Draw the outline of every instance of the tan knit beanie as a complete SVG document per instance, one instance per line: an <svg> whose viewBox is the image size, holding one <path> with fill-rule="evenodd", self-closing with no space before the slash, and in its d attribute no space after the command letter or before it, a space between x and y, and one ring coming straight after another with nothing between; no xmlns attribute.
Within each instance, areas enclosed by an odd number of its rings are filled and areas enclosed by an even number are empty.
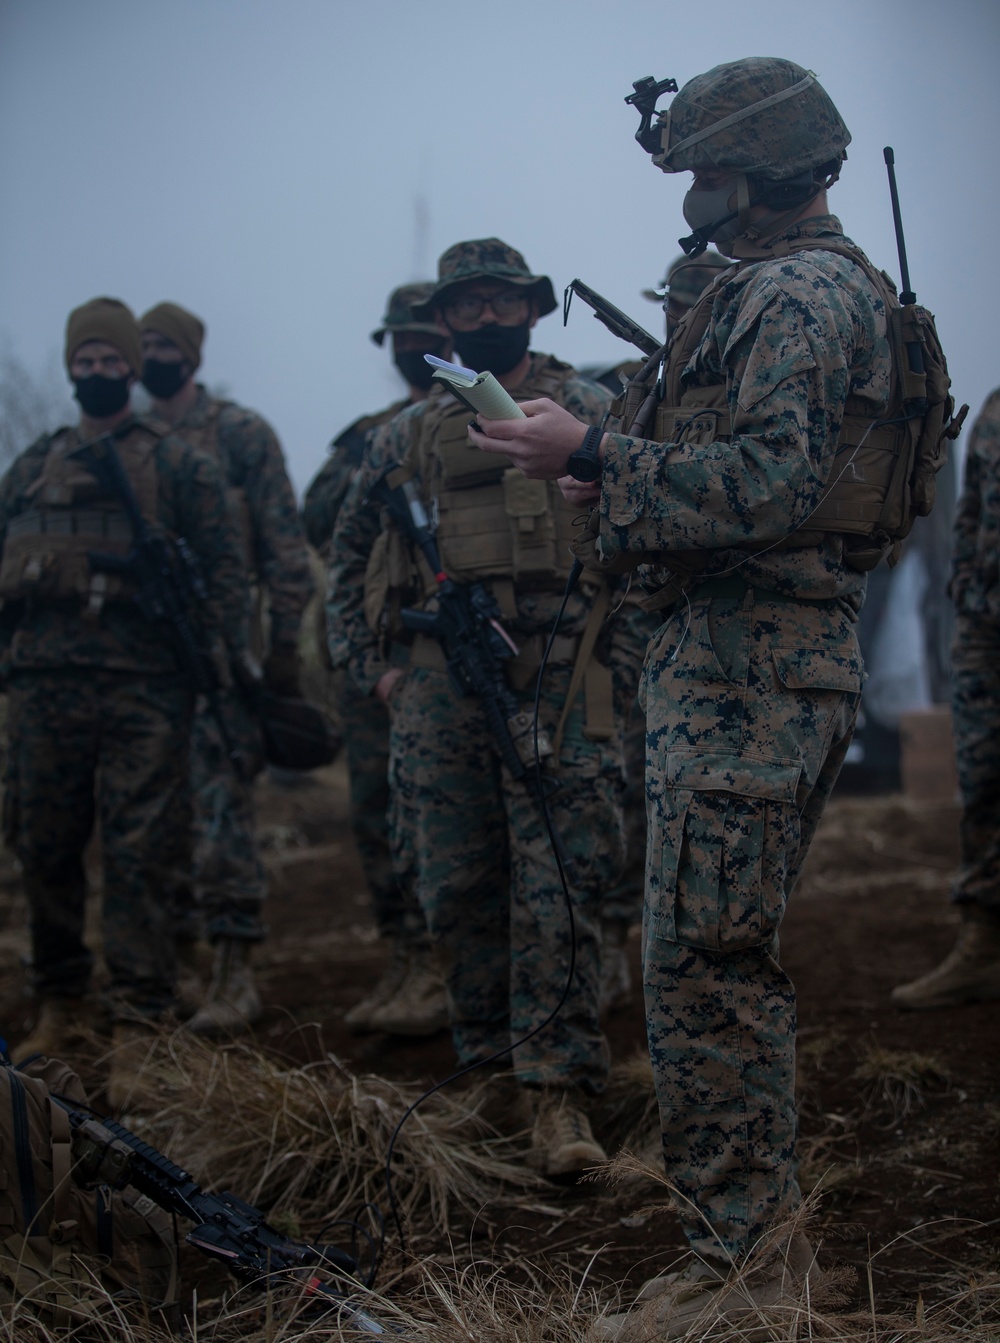
<svg viewBox="0 0 1000 1343"><path fill-rule="evenodd" d="M120 353L133 373L138 376L141 366L139 329L133 314L125 304L115 298L99 297L74 309L67 318L64 359L68 372L76 350L87 341L96 340L107 342Z"/></svg>
<svg viewBox="0 0 1000 1343"><path fill-rule="evenodd" d="M195 371L201 364L201 348L205 334L205 325L198 317L176 304L169 302L162 302L150 309L139 319L139 333L154 332L164 337L178 347L186 361Z"/></svg>

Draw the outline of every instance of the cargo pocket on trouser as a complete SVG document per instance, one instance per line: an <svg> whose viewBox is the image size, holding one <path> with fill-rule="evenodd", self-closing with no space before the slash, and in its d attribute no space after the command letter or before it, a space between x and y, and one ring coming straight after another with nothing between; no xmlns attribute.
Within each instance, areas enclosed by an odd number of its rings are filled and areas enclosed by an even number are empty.
<svg viewBox="0 0 1000 1343"><path fill-rule="evenodd" d="M702 949L726 952L769 945L784 913L787 872L799 848L796 791L801 770L800 762L694 749L671 751L666 755L662 794L650 816L649 888L647 936Z"/></svg>

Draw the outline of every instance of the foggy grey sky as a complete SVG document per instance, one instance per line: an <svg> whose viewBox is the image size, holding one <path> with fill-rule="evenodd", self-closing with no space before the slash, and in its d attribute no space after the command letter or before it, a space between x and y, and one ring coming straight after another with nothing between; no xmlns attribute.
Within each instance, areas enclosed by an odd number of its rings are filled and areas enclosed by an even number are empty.
<svg viewBox="0 0 1000 1343"><path fill-rule="evenodd" d="M632 139L638 117L622 101L633 80L648 74L685 80L719 62L765 53L786 56L817 72L855 137L831 206L874 261L899 279L881 147L895 146L912 281L919 300L936 312L958 396L976 410L1000 379L998 213L1000 7L992 0L773 0L753 27L745 0L695 6L643 0L515 0L437 4L400 0L169 0L0 0L0 337L37 372L60 350L67 310L98 293L121 297L138 312L163 298L180 302L205 318L208 330L202 376L266 416L279 432L299 491L320 465L333 432L401 394L387 354L369 342L389 288L432 273L439 253L456 240L496 234L521 250L536 273L549 273L558 291L577 274L654 330L661 315L638 291L660 278L685 228L679 207L689 178L661 175ZM579 305L564 332L557 314L540 323L533 344L580 364L624 357L626 350Z"/></svg>

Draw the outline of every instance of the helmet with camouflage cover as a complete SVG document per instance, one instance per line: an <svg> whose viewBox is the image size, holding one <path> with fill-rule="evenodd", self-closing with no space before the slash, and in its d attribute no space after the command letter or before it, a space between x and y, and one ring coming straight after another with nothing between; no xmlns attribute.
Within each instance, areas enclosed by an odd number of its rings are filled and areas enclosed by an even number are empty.
<svg viewBox="0 0 1000 1343"><path fill-rule="evenodd" d="M642 290L642 295L651 301L662 303L669 299L686 309L695 302L720 269L732 266L732 261L710 248L695 259L682 254L670 263L663 280L657 288Z"/></svg>
<svg viewBox="0 0 1000 1343"><path fill-rule="evenodd" d="M439 336L440 332L432 321L415 317L415 306L424 302L433 291L434 283L429 281L406 284L394 289L388 299L381 325L371 333L371 339L381 347L386 335L398 332L415 332Z"/></svg>
<svg viewBox="0 0 1000 1343"><path fill-rule="evenodd" d="M437 283L428 298L413 309L416 317L427 320L447 301L449 292L461 284L473 280L499 280L515 286L523 286L537 303L540 317L553 311L557 305L551 281L548 276L533 276L520 253L496 237L461 242L447 249L439 259Z"/></svg>
<svg viewBox="0 0 1000 1343"><path fill-rule="evenodd" d="M755 57L719 65L687 82L675 96L668 110L660 116L661 150L653 159L664 172L724 170L780 181L818 168L835 177L852 138L837 109L814 75L792 61L775 57Z"/></svg>

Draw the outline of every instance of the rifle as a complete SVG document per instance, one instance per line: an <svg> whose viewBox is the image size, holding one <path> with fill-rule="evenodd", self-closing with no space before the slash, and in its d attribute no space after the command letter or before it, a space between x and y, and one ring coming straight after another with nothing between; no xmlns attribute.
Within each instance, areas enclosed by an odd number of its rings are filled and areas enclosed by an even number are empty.
<svg viewBox="0 0 1000 1343"><path fill-rule="evenodd" d="M423 505L411 479L390 480L401 471L394 464L385 471L370 492L369 498L385 506L392 520L425 557L435 578L438 609L434 613L405 608L400 613L404 628L433 636L441 645L450 682L459 697L474 695L480 700L495 745L510 774L539 794L534 766L537 760L552 755L552 746L542 729L534 733L532 715L522 711L503 674L503 661L520 651L501 623L501 613L494 597L481 583L459 584L445 574Z"/></svg>
<svg viewBox="0 0 1000 1343"><path fill-rule="evenodd" d="M90 552L88 558L93 570L129 576L138 585L134 600L145 619L165 629L181 671L196 695L203 695L219 731L228 760L237 776L243 778L252 772L234 744L220 702L218 677L195 612L198 603L207 601L207 591L195 557L186 539L178 537L172 543L152 530L143 514L115 444L115 431L82 443L69 454L90 472L108 494L118 499L132 527L132 547L125 557L99 552Z"/></svg>
<svg viewBox="0 0 1000 1343"><path fill-rule="evenodd" d="M285 1236L269 1224L261 1211L228 1192L206 1193L187 1172L111 1118L97 1118L73 1102L50 1092L50 1100L67 1113L70 1122L75 1181L84 1187L108 1186L119 1191L129 1185L166 1211L196 1224L184 1240L208 1255L222 1261L238 1281L263 1287L278 1286L289 1279L302 1283L309 1298L341 1308L343 1323L378 1336L389 1331L353 1304L346 1293L335 1288L318 1275L324 1271L356 1279L360 1268L354 1256L334 1247L301 1242Z"/></svg>
<svg viewBox="0 0 1000 1343"><path fill-rule="evenodd" d="M571 281L565 289L563 310L564 326L568 324L568 316L574 292L594 310L594 317L603 323L612 334L634 345L649 357L662 349L662 343L617 307L577 278Z"/></svg>
<svg viewBox="0 0 1000 1343"><path fill-rule="evenodd" d="M660 375L654 388L647 394L631 424L623 427L628 434L641 437L645 435L662 392L662 365L667 345L659 342L624 313L578 279L573 279L564 292L564 325L566 325L573 294L577 294L594 309L594 315L615 335L632 343L647 355L645 362L629 381L629 386L641 386L660 365Z"/></svg>

